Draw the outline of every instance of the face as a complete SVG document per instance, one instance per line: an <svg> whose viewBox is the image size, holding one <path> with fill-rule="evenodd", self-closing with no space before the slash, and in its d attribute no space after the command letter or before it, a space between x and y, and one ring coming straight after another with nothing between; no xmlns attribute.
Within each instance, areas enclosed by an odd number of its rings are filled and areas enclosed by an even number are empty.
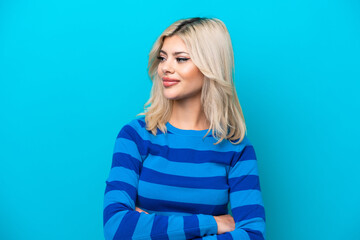
<svg viewBox="0 0 360 240"><path fill-rule="evenodd" d="M188 98L193 98L200 97L204 80L204 76L192 61L185 44L181 38L175 35L170 37L166 37L161 48L159 56L160 62L158 66L158 74L162 80L164 96L168 99L177 100L182 100Z"/></svg>

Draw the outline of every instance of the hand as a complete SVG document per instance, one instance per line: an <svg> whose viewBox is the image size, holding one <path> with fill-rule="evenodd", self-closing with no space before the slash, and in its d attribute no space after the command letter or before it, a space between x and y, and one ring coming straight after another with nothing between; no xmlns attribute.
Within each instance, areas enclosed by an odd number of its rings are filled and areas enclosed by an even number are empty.
<svg viewBox="0 0 360 240"><path fill-rule="evenodd" d="M227 215L214 216L214 217L216 221L218 226L218 230L217 234L221 234L235 230L235 223L233 218L231 215L227 214Z"/></svg>
<svg viewBox="0 0 360 240"><path fill-rule="evenodd" d="M147 214L149 213L137 207L134 209L140 213L143 212Z"/></svg>

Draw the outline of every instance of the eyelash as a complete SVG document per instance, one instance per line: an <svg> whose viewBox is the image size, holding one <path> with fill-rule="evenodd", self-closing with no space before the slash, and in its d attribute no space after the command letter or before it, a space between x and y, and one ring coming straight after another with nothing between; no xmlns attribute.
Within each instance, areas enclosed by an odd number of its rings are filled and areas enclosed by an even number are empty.
<svg viewBox="0 0 360 240"><path fill-rule="evenodd" d="M188 58L177 58L175 59L179 62L185 62L190 59ZM160 62L165 58L163 57L159 56L156 58L160 60Z"/></svg>

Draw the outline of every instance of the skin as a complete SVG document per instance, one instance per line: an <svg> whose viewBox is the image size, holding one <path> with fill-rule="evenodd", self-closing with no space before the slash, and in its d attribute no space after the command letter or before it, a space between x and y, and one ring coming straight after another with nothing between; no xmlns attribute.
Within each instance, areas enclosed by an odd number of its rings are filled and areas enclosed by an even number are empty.
<svg viewBox="0 0 360 240"><path fill-rule="evenodd" d="M161 79L165 76L174 79L180 80L180 82L175 85L167 87L163 86L163 93L166 98L174 101L172 113L169 122L174 126L181 129L202 130L209 128L209 123L206 118L201 103L201 91L204 81L204 76L191 59L186 46L182 39L175 35L165 39L159 55L160 62L158 66L158 74ZM233 217L228 214L226 215L214 216L218 226L218 234L221 234L235 230L235 223ZM148 214L147 212L137 207L135 208L136 212Z"/></svg>
<svg viewBox="0 0 360 240"><path fill-rule="evenodd" d="M174 101L172 114L169 121L172 125L181 129L203 130L209 128L209 123L206 118L201 105L201 91L204 81L204 76L191 59L189 53L185 44L180 37L173 35L175 36L165 38L164 42L159 55L160 57L160 62L158 66L158 74L161 78L165 76L181 81L177 84L169 87L163 87L163 92L165 97ZM183 52L185 53L175 54L175 52Z"/></svg>

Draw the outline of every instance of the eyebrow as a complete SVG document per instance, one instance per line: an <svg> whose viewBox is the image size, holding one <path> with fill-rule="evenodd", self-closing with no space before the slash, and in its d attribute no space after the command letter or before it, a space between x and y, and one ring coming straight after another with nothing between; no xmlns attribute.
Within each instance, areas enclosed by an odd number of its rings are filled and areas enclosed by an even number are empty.
<svg viewBox="0 0 360 240"><path fill-rule="evenodd" d="M174 52L173 54L174 56L180 54L184 53L190 55L186 52ZM165 51L161 50L160 51L160 52L165 54L166 56L167 54Z"/></svg>

